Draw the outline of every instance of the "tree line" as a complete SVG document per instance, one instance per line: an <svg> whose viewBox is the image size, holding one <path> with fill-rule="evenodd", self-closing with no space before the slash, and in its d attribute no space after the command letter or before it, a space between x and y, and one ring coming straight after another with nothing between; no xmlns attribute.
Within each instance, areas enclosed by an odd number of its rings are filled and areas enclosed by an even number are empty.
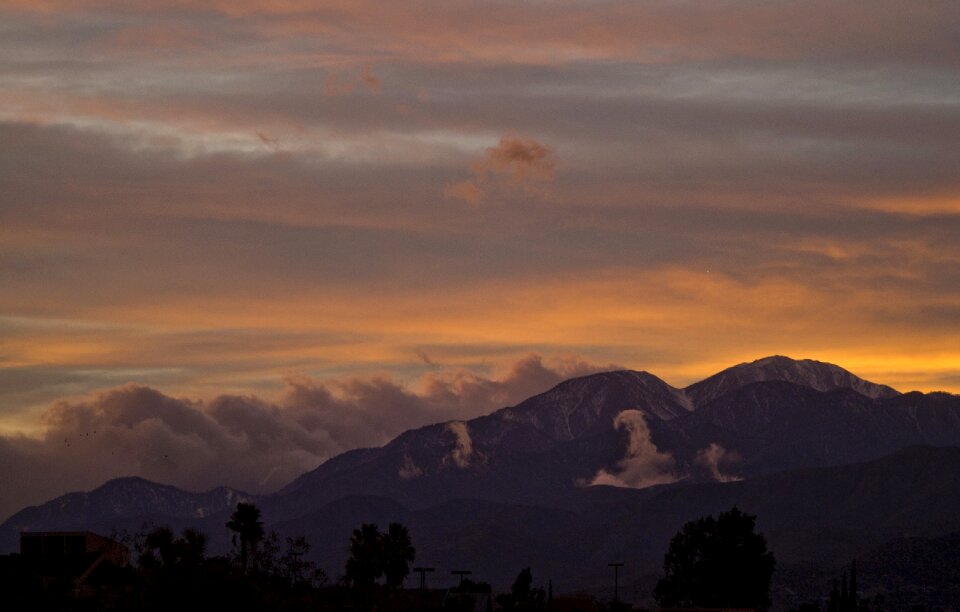
<svg viewBox="0 0 960 612"><path fill-rule="evenodd" d="M351 531L343 576L332 585L324 571L309 559L310 543L302 536L280 538L277 533L265 529L261 511L256 505L240 502L225 524L232 536L233 552L222 556L207 555L207 535L189 527L178 534L163 525L124 539L133 548L135 564L124 568L101 568L102 597L84 602L89 610L165 610L204 607L250 610L359 610L472 609L474 596L484 596L503 610L521 612L564 609L552 596L552 588L535 587L531 568L521 569L508 592L493 596L490 584L465 579L443 597L401 589L417 554L407 527L391 522L384 530L369 522ZM687 523L672 539L664 559L664 576L656 586L655 599L664 608L741 608L766 609L770 604L770 581L776 563L763 535L755 532L756 517L734 508L716 518L706 517ZM23 600L33 609L80 609L77 602L48 589ZM827 612L856 612L856 576L854 567ZM597 602L576 604L582 610L604 609ZM630 609L615 599L605 609Z"/></svg>

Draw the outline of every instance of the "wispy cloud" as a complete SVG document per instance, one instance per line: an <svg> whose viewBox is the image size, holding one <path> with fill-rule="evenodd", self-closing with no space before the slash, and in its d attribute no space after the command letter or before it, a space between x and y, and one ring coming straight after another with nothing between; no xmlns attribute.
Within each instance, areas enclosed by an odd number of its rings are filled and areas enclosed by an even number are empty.
<svg viewBox="0 0 960 612"><path fill-rule="evenodd" d="M600 469L589 484L592 486L603 485L631 488L645 488L654 485L672 483L679 479L677 466L673 457L668 453L661 452L651 440L649 428L641 411L632 409L620 412L616 417L613 424L616 429L625 429L628 434L628 444L624 457L618 461L615 470Z"/></svg>

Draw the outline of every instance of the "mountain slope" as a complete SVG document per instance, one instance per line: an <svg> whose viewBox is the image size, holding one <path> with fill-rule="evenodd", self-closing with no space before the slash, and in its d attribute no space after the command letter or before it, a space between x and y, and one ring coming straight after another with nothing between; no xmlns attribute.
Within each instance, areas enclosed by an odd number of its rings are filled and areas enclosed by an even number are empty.
<svg viewBox="0 0 960 612"><path fill-rule="evenodd" d="M436 424L406 432L382 448L357 451L335 458L281 490L277 510L286 517L333 500L339 495L384 495L416 509L443 500L469 497L514 503L545 503L594 478L601 471L616 474L633 449L652 445L675 461L672 471L654 480L747 477L794 468L822 466L873 459L913 444L960 445L960 397L947 394L906 394L863 380L835 365L776 356L736 366L681 391L644 372L616 371L575 378L518 404L469 421ZM614 421L623 410L638 410L649 433L649 442L615 428Z"/></svg>
<svg viewBox="0 0 960 612"><path fill-rule="evenodd" d="M583 500L616 499L621 505L648 498L654 491L604 493L586 487L602 469L614 482L624 470L655 471L655 478L623 479L624 483L677 482L665 489L682 488L686 484L734 477L753 478L784 470L868 461L913 444L960 445L960 395L899 393L868 382L832 365L774 357L735 367L681 391L644 372L609 372L570 380L521 403L472 420L440 423L407 431L381 448L355 450L333 458L276 493L257 500L266 515L276 522L296 521L346 498L385 498L413 513L460 500L565 511L579 508ZM203 494L186 493L127 478L88 494L74 494L38 508L25 509L4 525L8 530L45 524L106 526L111 522L139 527L145 516L180 522L231 510L239 494L225 490ZM614 421L625 409L636 411L617 428Z"/></svg>
<svg viewBox="0 0 960 612"><path fill-rule="evenodd" d="M700 406L753 383L771 381L785 381L823 392L838 389L849 389L872 399L882 399L899 395L897 391L887 386L866 381L835 365L808 359L796 360L781 356L771 356L748 363L743 363L724 370L704 380L689 386L684 390L694 405Z"/></svg>
<svg viewBox="0 0 960 612"><path fill-rule="evenodd" d="M382 448L358 450L331 460L278 491L277 510L286 517L343 495L379 495L391 497L416 508L442 500L470 497L524 503L553 498L593 477L599 468L618 461L626 444L624 433L613 428L614 418L625 409L640 410L650 422L672 419L689 413L689 405L683 392L644 372L616 371L571 379L521 403L469 421L434 424L405 432ZM314 500L305 505L305 497Z"/></svg>
<svg viewBox="0 0 960 612"><path fill-rule="evenodd" d="M342 570L351 529L361 522L402 522L408 526L417 548L417 561L439 567L437 576L464 566L497 585L507 586L521 568L532 565L537 576L551 576L559 592L580 588L599 589L607 585L610 559L626 562L632 575L658 574L670 538L689 520L730 509L733 505L758 516L758 529L765 534L781 565L817 562L826 567L844 563L891 540L906 537L933 537L960 530L960 448L913 447L879 460L845 466L787 471L743 482L683 484L644 490L627 490L604 487L580 489L570 493L566 509L476 500L450 500L424 509L410 509L385 498L353 497L335 501L277 527L285 533L304 533L314 542L315 558L333 575Z"/></svg>
<svg viewBox="0 0 960 612"><path fill-rule="evenodd" d="M737 460L728 462L728 470L740 476L749 476L789 469L844 464L876 458L911 445L926 444L945 446L960 445L960 397L948 394L898 394L885 398L873 399L849 388L839 388L825 392L785 381L765 381L745 385L699 407L693 412L665 424L660 443L682 461L694 463L698 450L715 443Z"/></svg>
<svg viewBox="0 0 960 612"><path fill-rule="evenodd" d="M65 530L91 530L106 534L119 530L139 531L144 523L180 525L206 522L209 517L218 517L232 511L239 501L257 500L253 496L222 486L206 492L187 492L171 486L151 482L141 478L132 477L112 480L89 492L70 493L38 506L27 507L12 516L0 526L0 550L12 551L19 547L18 534L21 531Z"/></svg>

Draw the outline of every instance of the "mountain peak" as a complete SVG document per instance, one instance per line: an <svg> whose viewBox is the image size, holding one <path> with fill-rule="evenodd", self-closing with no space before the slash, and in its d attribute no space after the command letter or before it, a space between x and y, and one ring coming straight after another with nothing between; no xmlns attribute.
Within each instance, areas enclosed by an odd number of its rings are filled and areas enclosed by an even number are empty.
<svg viewBox="0 0 960 612"><path fill-rule="evenodd" d="M685 390L695 405L700 406L732 391L752 383L771 381L783 381L802 385L820 391L829 391L840 388L847 388L873 399L880 399L896 396L900 393L891 387L867 381L836 365L809 359L796 360L782 355L774 355L759 359L749 363L742 363L722 371L704 380L689 386Z"/></svg>
<svg viewBox="0 0 960 612"><path fill-rule="evenodd" d="M675 388L648 372L627 370L615 370L574 378L560 383L546 392L530 398L513 407L504 409L495 413L508 420L526 422L554 440L574 439L592 431L597 427L610 428L617 413L627 409L637 409L652 417L667 421L690 411L690 404L683 392Z"/></svg>

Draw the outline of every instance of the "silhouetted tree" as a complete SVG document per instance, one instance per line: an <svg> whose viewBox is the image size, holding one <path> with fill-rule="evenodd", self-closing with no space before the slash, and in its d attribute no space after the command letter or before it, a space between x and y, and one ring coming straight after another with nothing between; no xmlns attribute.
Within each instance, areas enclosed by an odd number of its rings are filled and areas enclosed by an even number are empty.
<svg viewBox="0 0 960 612"><path fill-rule="evenodd" d="M314 562L304 559L311 549L309 542L302 536L286 538L286 549L280 560L279 565L281 576L287 579L291 585L305 584L311 586L325 583L327 578L323 570L318 568Z"/></svg>
<svg viewBox="0 0 960 612"><path fill-rule="evenodd" d="M532 587L533 579L531 569L527 567L520 571L512 585L510 593L501 595L496 598L498 603L506 610L529 611L542 610L545 604L546 594L542 588L536 588Z"/></svg>
<svg viewBox="0 0 960 612"><path fill-rule="evenodd" d="M235 532L233 539L234 546L240 545L240 562L242 570L246 572L248 568L248 556L249 550L254 549L264 536L263 524L261 520L261 511L254 505L240 502L226 524L227 528Z"/></svg>
<svg viewBox="0 0 960 612"><path fill-rule="evenodd" d="M828 601L827 608L828 612L857 612L861 606L859 598L857 578L856 561L852 561L848 581L848 574L844 571L838 590L836 578L833 581L833 587Z"/></svg>
<svg viewBox="0 0 960 612"><path fill-rule="evenodd" d="M174 534L168 526L161 526L155 528L146 534L143 540L142 547L138 559L138 565L144 569L151 570L166 566L172 566L174 562Z"/></svg>
<svg viewBox="0 0 960 612"><path fill-rule="evenodd" d="M847 604L847 609L851 612L857 612L859 601L859 597L857 580L856 559L851 562L849 589Z"/></svg>
<svg viewBox="0 0 960 612"><path fill-rule="evenodd" d="M399 588L410 571L410 564L415 560L415 551L407 528L398 523L390 523L387 531L382 537L383 571L387 587Z"/></svg>
<svg viewBox="0 0 960 612"><path fill-rule="evenodd" d="M383 538L377 525L368 523L353 531L350 542L350 558L346 561L345 572L345 579L355 587L370 588L383 573Z"/></svg>
<svg viewBox="0 0 960 612"><path fill-rule="evenodd" d="M143 569L149 571L177 566L196 566L202 563L205 557L207 540L206 535L192 528L185 529L181 537L175 538L170 528L166 526L161 526L153 529L144 535L138 546L138 565Z"/></svg>
<svg viewBox="0 0 960 612"><path fill-rule="evenodd" d="M407 528L398 523L391 523L385 533L381 533L377 524L364 524L358 529L354 530L350 542L350 555L345 568L345 580L356 587L370 588L378 579L384 575L387 587L396 588L402 586L403 581L410 571L410 563L415 559L415 549L412 544Z"/></svg>
<svg viewBox="0 0 960 612"><path fill-rule="evenodd" d="M182 533L182 537L174 541L175 554L180 562L187 565L194 566L200 565L204 560L206 554L207 540L207 535L193 528L187 528Z"/></svg>
<svg viewBox="0 0 960 612"><path fill-rule="evenodd" d="M688 523L672 538L664 560L665 576L656 585L655 596L662 607L702 607L767 608L770 604L769 594L770 582L775 565L774 555L768 551L764 536L754 532L756 516L743 513L735 507L714 519L711 515Z"/></svg>

